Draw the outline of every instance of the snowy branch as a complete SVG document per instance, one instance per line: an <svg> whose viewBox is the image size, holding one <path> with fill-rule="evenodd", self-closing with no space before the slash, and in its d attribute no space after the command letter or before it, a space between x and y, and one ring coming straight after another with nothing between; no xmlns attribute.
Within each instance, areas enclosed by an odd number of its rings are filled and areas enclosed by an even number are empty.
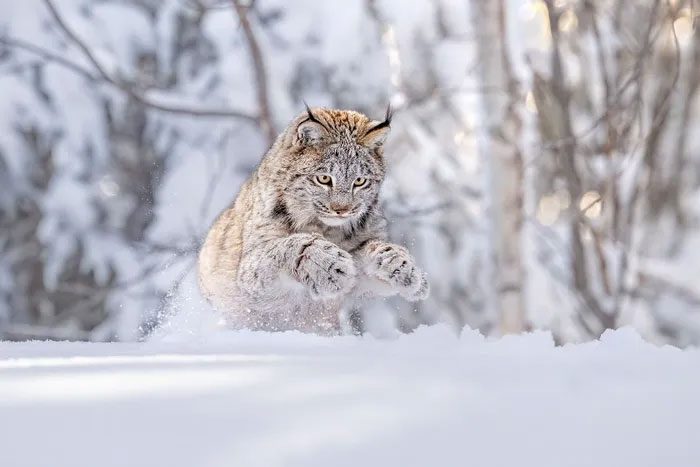
<svg viewBox="0 0 700 467"><path fill-rule="evenodd" d="M83 55L94 68L101 80L120 90L136 101L149 108L168 113L201 117L216 117L241 119L257 124L262 118L239 111L227 109L211 109L164 103L155 101L146 96L132 83L116 77L109 73L96 57L90 48L69 26L58 11L52 0L43 0L56 23L72 43L81 51ZM56 58L51 54L44 52L37 46L31 46L30 48L22 47L26 50L36 53L40 52L45 58ZM52 60L68 67L66 60ZM73 71L77 71L76 66L69 66ZM86 75L85 70L80 73Z"/></svg>

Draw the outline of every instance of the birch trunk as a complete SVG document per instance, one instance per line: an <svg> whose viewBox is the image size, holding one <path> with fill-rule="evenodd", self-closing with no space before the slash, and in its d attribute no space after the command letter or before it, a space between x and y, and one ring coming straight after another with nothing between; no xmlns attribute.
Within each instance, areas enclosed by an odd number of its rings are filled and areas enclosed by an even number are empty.
<svg viewBox="0 0 700 467"><path fill-rule="evenodd" d="M523 170L522 157L519 147L521 129L518 90L512 71L507 51L504 0L471 0L472 23L477 51L479 78L483 91L481 95L481 121L482 127L480 148L483 165L488 171L486 188L494 263L495 305L499 314L499 327L502 334L522 332L525 327L525 314L523 290L522 226L523 222Z"/></svg>

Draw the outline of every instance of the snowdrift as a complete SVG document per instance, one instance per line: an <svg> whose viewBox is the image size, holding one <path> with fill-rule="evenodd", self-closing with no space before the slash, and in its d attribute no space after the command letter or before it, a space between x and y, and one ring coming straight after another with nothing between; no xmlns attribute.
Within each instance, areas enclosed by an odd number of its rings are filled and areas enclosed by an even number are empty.
<svg viewBox="0 0 700 467"><path fill-rule="evenodd" d="M220 332L206 337L132 344L48 343L0 343L0 465L10 467L35 466L189 466L492 466L697 466L700 458L700 351L648 345L629 328L607 333L598 342L555 347L549 333L540 333L489 340L470 330L457 337L445 327L432 327L389 341L355 337L323 338L292 333L278 334Z"/></svg>

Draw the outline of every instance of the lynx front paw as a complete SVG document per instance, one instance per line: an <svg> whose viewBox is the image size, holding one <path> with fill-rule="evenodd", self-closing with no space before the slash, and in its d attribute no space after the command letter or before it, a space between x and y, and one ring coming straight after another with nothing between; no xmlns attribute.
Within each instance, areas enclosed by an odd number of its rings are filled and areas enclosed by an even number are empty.
<svg viewBox="0 0 700 467"><path fill-rule="evenodd" d="M394 287L401 296L411 301L416 301L426 299L429 293L429 285L425 274L417 266L414 259L406 249L398 245L387 243L382 243L373 248L370 254L368 269L370 274Z"/></svg>
<svg viewBox="0 0 700 467"><path fill-rule="evenodd" d="M332 243L322 239L315 239L303 248L297 260L296 271L299 282L307 286L313 299L330 299L348 292L354 287L356 280L356 270L352 256Z"/></svg>

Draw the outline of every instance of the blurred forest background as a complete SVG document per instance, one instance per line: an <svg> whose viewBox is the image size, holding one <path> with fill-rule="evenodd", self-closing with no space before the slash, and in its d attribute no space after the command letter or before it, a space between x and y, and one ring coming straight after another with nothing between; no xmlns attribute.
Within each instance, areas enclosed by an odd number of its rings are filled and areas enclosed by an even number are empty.
<svg viewBox="0 0 700 467"><path fill-rule="evenodd" d="M377 334L439 322L478 328L489 335L549 328L560 343L597 338L606 329L632 324L648 339L682 345L700 344L700 3L693 0L292 0L0 0L0 339L134 340L149 335L160 321L188 306L198 248L213 218L231 201L274 137L307 102L311 105L355 109L380 119L388 102L397 110L386 152L390 172L382 194L393 238L410 246L431 277L432 297L417 306L398 301L376 302L363 311L365 330Z"/></svg>

